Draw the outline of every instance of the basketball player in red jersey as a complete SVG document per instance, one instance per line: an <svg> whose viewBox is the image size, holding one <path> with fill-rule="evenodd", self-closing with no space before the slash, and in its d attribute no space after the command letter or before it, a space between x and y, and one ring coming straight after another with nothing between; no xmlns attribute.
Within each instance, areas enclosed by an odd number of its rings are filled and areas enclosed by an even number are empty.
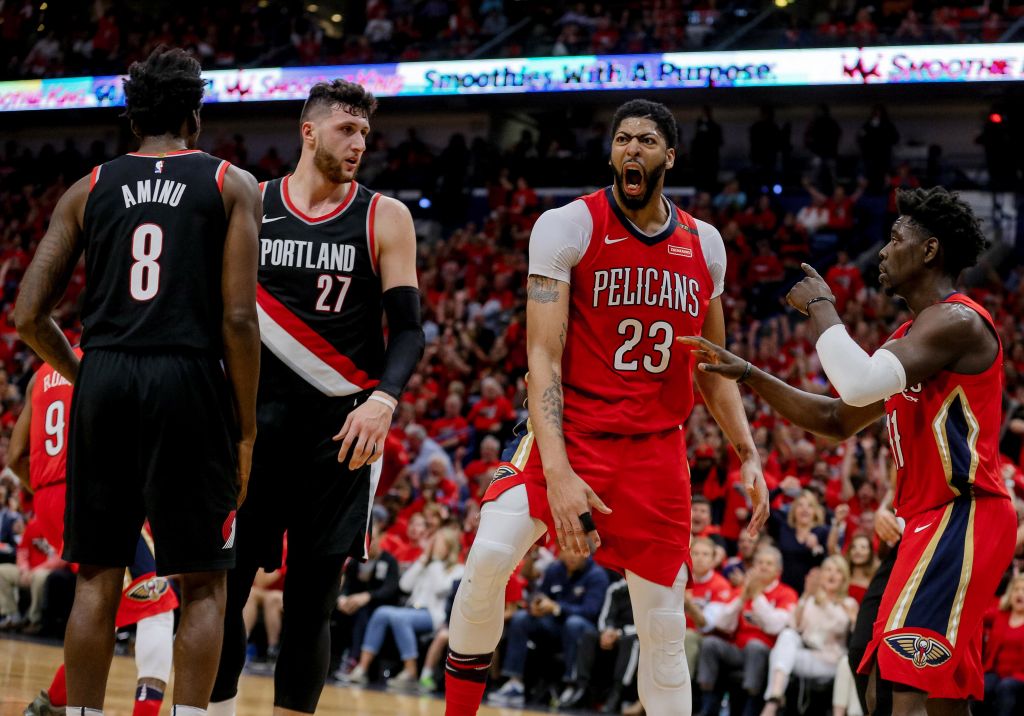
<svg viewBox="0 0 1024 716"><path fill-rule="evenodd" d="M43 528L45 539L59 551L63 550L68 426L72 394L72 385L50 366L45 363L31 379L27 388L28 398L12 432L8 452L8 461L26 489L33 493L34 511ZM165 578L156 576L151 537L145 532L140 536L135 562L125 575L121 604L116 621L117 628L137 624L135 656L138 677L133 716L158 716L170 674L173 648L173 612L179 601ZM53 716L64 713L67 702L65 668L61 664L48 687L24 711L25 716Z"/></svg>
<svg viewBox="0 0 1024 716"><path fill-rule="evenodd" d="M898 192L897 203L900 215L880 256L880 283L888 294L903 297L914 315L869 357L849 336L834 307L834 299L823 279L805 264L806 277L787 296L791 305L809 316L819 335L817 353L839 399L809 394L785 384L721 348L695 337L683 340L700 348L701 370L746 382L785 418L809 431L842 440L885 415L897 474L893 506L904 527L898 555L875 621L873 638L859 669L865 674L877 664L877 675L893 683L893 714L968 714L968 699L984 696L980 657L983 615L1015 550L1016 516L999 471L998 448L1003 388L1003 352L992 318L983 308L954 287L961 270L975 264L986 243L972 211L957 196L939 187Z"/></svg>
<svg viewBox="0 0 1024 716"><path fill-rule="evenodd" d="M677 133L674 117L664 105L636 99L621 106L614 117L610 163L615 177L614 185L542 215L531 233L527 307L530 428L509 462L499 466L484 499L481 522L451 616L446 699L448 716L475 714L481 700L487 668L502 630L502 593L510 574L532 543L549 530L556 534L561 549L588 555L626 575L640 643L639 690L642 703L650 715L690 714L691 688L685 653L684 592L689 571L690 491L683 427L693 404L693 363L689 352L676 345L675 336L699 332L715 343L724 342L724 321L720 298L726 268L724 247L718 231L675 207L663 194L664 172L673 166ZM743 479L755 507L750 529L756 533L767 516L767 493L737 388L714 374L697 374L697 384L716 419L741 458ZM523 704L522 674L506 673L510 680L491 699L503 705Z"/></svg>

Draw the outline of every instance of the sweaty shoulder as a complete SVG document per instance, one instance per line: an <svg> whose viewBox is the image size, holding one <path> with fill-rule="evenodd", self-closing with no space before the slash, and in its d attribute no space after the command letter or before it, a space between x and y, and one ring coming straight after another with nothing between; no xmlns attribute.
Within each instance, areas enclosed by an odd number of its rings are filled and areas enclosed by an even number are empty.
<svg viewBox="0 0 1024 716"><path fill-rule="evenodd" d="M223 193L226 204L230 206L231 203L240 199L245 199L247 204L250 200L260 202L261 191L255 177L249 172L233 164L229 164L225 173L223 185Z"/></svg>
<svg viewBox="0 0 1024 716"><path fill-rule="evenodd" d="M529 249L529 273L569 283L572 269L580 262L589 245L593 228L593 221L589 210L584 201L577 199L564 206L544 212L538 219L532 230Z"/></svg>
<svg viewBox="0 0 1024 716"><path fill-rule="evenodd" d="M703 253L713 282L713 289L711 298L715 298L723 294L727 261L724 243L719 231L713 225L698 219L693 219L696 223Z"/></svg>

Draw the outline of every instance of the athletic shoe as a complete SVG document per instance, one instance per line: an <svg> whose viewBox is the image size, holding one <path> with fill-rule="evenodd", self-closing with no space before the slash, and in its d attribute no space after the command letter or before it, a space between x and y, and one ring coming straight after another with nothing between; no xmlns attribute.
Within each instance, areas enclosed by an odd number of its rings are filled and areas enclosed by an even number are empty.
<svg viewBox="0 0 1024 716"><path fill-rule="evenodd" d="M387 690L410 692L418 689L418 681L415 674L410 674L403 670L397 675L389 679L386 684Z"/></svg>
<svg viewBox="0 0 1024 716"><path fill-rule="evenodd" d="M525 703L525 694L523 684L516 682L508 681L499 689L488 696L487 700L490 705L518 708L523 707Z"/></svg>
<svg viewBox="0 0 1024 716"><path fill-rule="evenodd" d="M356 666L346 674L343 674L340 679L342 683L351 685L364 686L369 683L369 679L367 673L358 666Z"/></svg>
<svg viewBox="0 0 1024 716"><path fill-rule="evenodd" d="M51 702L47 691L43 690L35 699L23 712L23 716L64 716L66 712L65 707L56 707Z"/></svg>
<svg viewBox="0 0 1024 716"><path fill-rule="evenodd" d="M432 693L437 690L437 683L433 676L425 675L419 679L419 688L421 692L428 693Z"/></svg>

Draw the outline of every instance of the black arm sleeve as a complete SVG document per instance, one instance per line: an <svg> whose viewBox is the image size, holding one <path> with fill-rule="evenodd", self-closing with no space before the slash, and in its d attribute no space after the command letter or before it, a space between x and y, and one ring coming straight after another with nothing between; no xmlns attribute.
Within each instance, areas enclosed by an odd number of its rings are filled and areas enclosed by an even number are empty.
<svg viewBox="0 0 1024 716"><path fill-rule="evenodd" d="M420 312L420 295L417 288L410 286L397 286L383 293L383 308L388 321L389 336L385 359L385 366L378 389L398 400L423 353L425 341Z"/></svg>

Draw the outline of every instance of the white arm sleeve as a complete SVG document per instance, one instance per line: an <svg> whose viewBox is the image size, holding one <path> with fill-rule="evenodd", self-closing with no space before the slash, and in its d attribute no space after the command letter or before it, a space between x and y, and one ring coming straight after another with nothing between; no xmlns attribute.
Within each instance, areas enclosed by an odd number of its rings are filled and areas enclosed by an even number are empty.
<svg viewBox="0 0 1024 716"><path fill-rule="evenodd" d="M713 282L712 299L721 295L724 290L724 281L727 264L726 253L723 240L718 230L709 223L695 219L702 250L705 259Z"/></svg>
<svg viewBox="0 0 1024 716"><path fill-rule="evenodd" d="M842 324L836 324L828 329L819 337L816 347L820 362L831 383L845 403L857 407L863 407L885 399L904 390L906 386L905 370L898 358L888 350L881 348L870 356L851 338Z"/></svg>
<svg viewBox="0 0 1024 716"><path fill-rule="evenodd" d="M593 228L592 218L586 204L581 200L575 200L567 205L544 212L538 219L532 230L529 247L529 274L543 276L570 284L571 269L578 264L588 248Z"/></svg>

